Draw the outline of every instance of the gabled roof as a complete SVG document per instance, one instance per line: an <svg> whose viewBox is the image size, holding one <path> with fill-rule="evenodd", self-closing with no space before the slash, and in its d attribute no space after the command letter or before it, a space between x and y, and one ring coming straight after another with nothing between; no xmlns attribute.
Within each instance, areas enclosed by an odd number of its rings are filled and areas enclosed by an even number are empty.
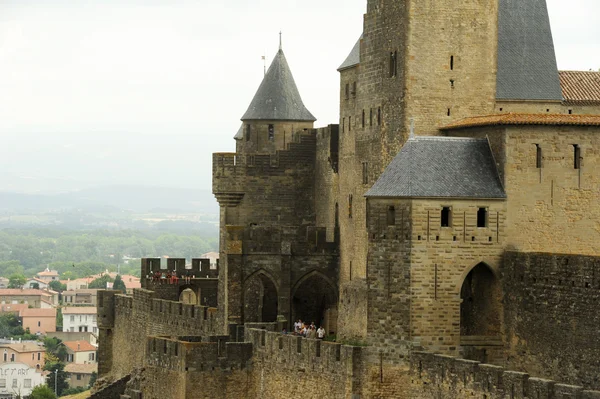
<svg viewBox="0 0 600 399"><path fill-rule="evenodd" d="M62 310L63 315L66 314L97 314L97 308L94 306L77 306L73 307L64 307Z"/></svg>
<svg viewBox="0 0 600 399"><path fill-rule="evenodd" d="M559 73L561 86L564 99L566 105L600 105L600 72L590 71L560 71Z"/></svg>
<svg viewBox="0 0 600 399"><path fill-rule="evenodd" d="M90 374L94 373L95 372L97 373L98 368L98 364L96 363L79 364L75 363L69 363L65 365L64 370L67 373Z"/></svg>
<svg viewBox="0 0 600 399"><path fill-rule="evenodd" d="M57 292L51 291L45 291L37 289L0 289L0 296L51 296Z"/></svg>
<svg viewBox="0 0 600 399"><path fill-rule="evenodd" d="M56 308L28 308L27 309L23 309L20 313L21 317L48 317L55 318L57 313L57 312Z"/></svg>
<svg viewBox="0 0 600 399"><path fill-rule="evenodd" d="M343 63L336 69L340 72L344 70L355 66L360 63L360 42L363 37L362 33L349 54Z"/></svg>
<svg viewBox="0 0 600 399"><path fill-rule="evenodd" d="M506 197L487 139L439 137L421 137L410 138L370 190L366 193L367 197L454 198L473 198L502 199Z"/></svg>
<svg viewBox="0 0 600 399"><path fill-rule="evenodd" d="M316 119L307 109L304 105L285 57L283 51L280 49L271 64L248 109L241 119L242 121L251 120L274 120L297 121L315 121Z"/></svg>
<svg viewBox="0 0 600 399"><path fill-rule="evenodd" d="M65 346L74 352L94 351L98 349L92 345L88 342L83 340L78 340L80 341L69 341L63 342Z"/></svg>
<svg viewBox="0 0 600 399"><path fill-rule="evenodd" d="M531 114L509 113L500 114L480 116L465 118L444 126L439 130L449 130L453 129L483 126L504 125L560 125L583 126L600 126L600 115L586 115L552 114Z"/></svg>
<svg viewBox="0 0 600 399"><path fill-rule="evenodd" d="M546 0L499 0L498 32L497 89L496 97L500 100L549 100L562 101L562 96Z"/></svg>

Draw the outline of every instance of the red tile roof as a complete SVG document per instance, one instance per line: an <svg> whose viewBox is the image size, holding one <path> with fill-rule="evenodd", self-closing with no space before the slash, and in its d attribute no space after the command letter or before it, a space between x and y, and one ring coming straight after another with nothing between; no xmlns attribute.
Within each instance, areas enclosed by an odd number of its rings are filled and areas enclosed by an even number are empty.
<svg viewBox="0 0 600 399"><path fill-rule="evenodd" d="M447 130L460 128L484 126L497 125L564 125L587 126L600 126L600 115L580 115L558 114L530 114L508 113L499 114L473 117L462 119L440 128L442 130Z"/></svg>
<svg viewBox="0 0 600 399"><path fill-rule="evenodd" d="M64 342L64 345L74 352L93 351L95 351L97 348L92 345L89 342L82 340L78 341L68 341Z"/></svg>
<svg viewBox="0 0 600 399"><path fill-rule="evenodd" d="M22 317L56 317L57 310L54 308L49 308L51 309L46 308L42 309L43 308L27 308L20 311L21 318Z"/></svg>
<svg viewBox="0 0 600 399"><path fill-rule="evenodd" d="M35 296L39 295L44 296L52 296L52 292L35 289L0 289L0 296Z"/></svg>
<svg viewBox="0 0 600 399"><path fill-rule="evenodd" d="M561 86L566 105L600 105L600 72L590 71L560 71L559 73Z"/></svg>
<svg viewBox="0 0 600 399"><path fill-rule="evenodd" d="M72 307L64 307L62 310L63 315L66 314L97 314L97 308L94 306L76 306Z"/></svg>
<svg viewBox="0 0 600 399"><path fill-rule="evenodd" d="M98 363L79 364L73 363L69 363L65 365L64 371L68 373L91 374L94 372L97 372L98 367Z"/></svg>

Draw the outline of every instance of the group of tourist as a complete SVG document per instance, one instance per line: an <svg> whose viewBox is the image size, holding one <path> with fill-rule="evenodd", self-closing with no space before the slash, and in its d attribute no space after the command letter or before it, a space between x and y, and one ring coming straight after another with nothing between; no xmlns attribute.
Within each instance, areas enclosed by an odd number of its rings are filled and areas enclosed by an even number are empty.
<svg viewBox="0 0 600 399"><path fill-rule="evenodd" d="M148 280L152 280L156 283L163 284L176 284L180 281L175 270L171 271L162 271L158 270L146 276ZM189 284L191 279L196 277L192 275L192 271L187 271L187 270L182 273L182 278L186 284Z"/></svg>
<svg viewBox="0 0 600 399"><path fill-rule="evenodd" d="M301 336L312 339L324 339L326 334L325 329L321 326L319 326L318 329L313 321L310 325L301 321L299 318L294 324L294 329L293 334Z"/></svg>

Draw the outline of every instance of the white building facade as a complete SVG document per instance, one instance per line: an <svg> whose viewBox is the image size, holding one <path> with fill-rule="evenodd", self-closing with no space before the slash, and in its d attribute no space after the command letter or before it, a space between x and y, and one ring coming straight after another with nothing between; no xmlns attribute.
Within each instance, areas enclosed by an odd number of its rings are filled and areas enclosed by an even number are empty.
<svg viewBox="0 0 600 399"><path fill-rule="evenodd" d="M63 319L63 332L90 332L94 334L98 334L97 321L97 308L89 306L82 306L78 307L66 307L62 309Z"/></svg>
<svg viewBox="0 0 600 399"><path fill-rule="evenodd" d="M4 364L0 364L0 398L6 399L10 399L29 396L34 387L45 384L45 379L40 372L24 363L6 363Z"/></svg>

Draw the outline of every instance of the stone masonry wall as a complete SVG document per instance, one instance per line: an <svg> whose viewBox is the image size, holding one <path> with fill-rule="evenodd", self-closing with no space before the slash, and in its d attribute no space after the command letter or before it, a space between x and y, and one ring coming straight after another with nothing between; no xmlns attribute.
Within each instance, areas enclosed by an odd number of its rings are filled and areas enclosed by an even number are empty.
<svg viewBox="0 0 600 399"><path fill-rule="evenodd" d="M592 389L600 389L600 342L598 338L600 291L600 258L587 256L508 252L505 256L502 269L505 311L505 328L509 347L505 362L506 366L513 369L520 370Z"/></svg>
<svg viewBox="0 0 600 399"><path fill-rule="evenodd" d="M144 357L146 353L146 337L152 335L214 335L217 327L216 314L216 309L202 306L192 305L158 299L153 299L153 292L142 289L136 289L133 296L119 295L114 295L114 305L112 309L105 307L99 310L99 314L104 313L113 315L113 323L100 323L100 348L108 348L100 354L100 376L107 374L113 378L119 378L130 373L134 368L144 364ZM104 300L107 291L99 291L99 303ZM110 365L109 369L102 367L104 361Z"/></svg>
<svg viewBox="0 0 600 399"><path fill-rule="evenodd" d="M246 333L246 340L253 344L254 352L253 358L255 398L268 399L279 399L285 397L316 397L326 399L352 399L361 398L362 388L362 381L361 377L364 366L362 362L362 349L358 347L353 347L294 336L249 329Z"/></svg>
<svg viewBox="0 0 600 399"><path fill-rule="evenodd" d="M515 126L506 128L506 149L505 186L508 198L509 228L508 233L509 243L517 250L528 252L551 252L590 255L600 255L600 208L596 205L600 194L600 176L597 172L600 167L600 127L552 126ZM574 144L579 145L581 150L581 169L574 169ZM542 168L536 168L536 143L540 146L542 153Z"/></svg>
<svg viewBox="0 0 600 399"><path fill-rule="evenodd" d="M414 352L411 358L411 384L409 388L411 398L424 398L451 399L472 397L476 398L499 399L509 398L514 399L595 399L600 398L600 391L586 391L583 387L563 384L544 379L531 377L525 373L508 371L500 367L452 357L420 352Z"/></svg>

